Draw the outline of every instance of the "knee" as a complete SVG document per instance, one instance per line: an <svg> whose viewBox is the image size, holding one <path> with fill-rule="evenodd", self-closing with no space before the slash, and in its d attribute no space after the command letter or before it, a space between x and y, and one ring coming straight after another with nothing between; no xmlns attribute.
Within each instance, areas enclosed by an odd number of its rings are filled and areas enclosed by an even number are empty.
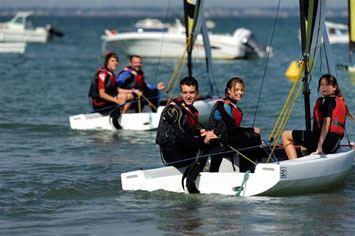
<svg viewBox="0 0 355 236"><path fill-rule="evenodd" d="M283 142L288 141L292 141L292 130L287 130L286 132L285 130L282 134L282 140Z"/></svg>
<svg viewBox="0 0 355 236"><path fill-rule="evenodd" d="M260 128L256 127L254 127L254 132L260 134L261 130L260 132Z"/></svg>

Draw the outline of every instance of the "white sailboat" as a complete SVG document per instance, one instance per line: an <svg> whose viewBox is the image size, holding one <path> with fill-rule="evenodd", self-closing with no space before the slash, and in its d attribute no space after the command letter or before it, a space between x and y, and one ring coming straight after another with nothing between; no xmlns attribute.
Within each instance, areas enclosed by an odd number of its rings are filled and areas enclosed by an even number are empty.
<svg viewBox="0 0 355 236"><path fill-rule="evenodd" d="M238 166L238 158L244 158L238 155L233 162L224 158L218 173L204 172L199 173L194 183L195 187L200 193L211 194L237 195L245 197L259 195L277 195L300 194L319 191L333 187L343 180L352 167L355 155L355 150L350 146L343 146L333 154L309 155L293 160L283 160L271 152L265 162L256 164L254 173L240 172ZM309 82L317 52L323 42L326 57L330 54L329 42L324 26L326 1L312 1L300 0L301 33L302 37L303 80L299 78L295 81L289 97L284 105L291 107L294 95L298 94L303 85L305 99L306 129L310 130L310 126ZM174 192L190 192L183 178L185 168L180 169L170 166L153 169L131 171L121 174L122 189L126 191L142 190L147 191L164 190ZM288 116L292 109L287 109L276 123L281 127L286 124ZM328 64L329 73L335 73L334 65ZM281 128L275 137L277 143L284 128ZM266 151L274 150L277 145L271 146L265 145ZM268 162L274 158L279 158L272 163ZM195 1L198 5L201 1Z"/></svg>
<svg viewBox="0 0 355 236"><path fill-rule="evenodd" d="M214 95L216 93L212 83L212 77L213 73L212 68L212 59L206 22L203 14L196 14L195 19L186 19L187 24L186 25L185 48L184 53L181 54L180 62L176 68L168 86L166 93L170 92L170 98L173 93L171 86L175 79L175 85L178 79L176 75L183 71L183 61L186 57L185 55L187 52L188 67L189 75L192 75L192 56L193 46L197 39L197 35L201 32L205 53L207 76L209 87L209 91L207 96L201 96L195 101L194 105L199 112L199 119L201 123L206 124L208 121L211 110L215 103L219 97ZM97 130L110 130L114 131L121 128L125 130L136 130L141 131L156 130L158 126L161 114L167 101L162 101L160 106L158 106L156 112L126 113L122 114L116 119L114 115L97 113L81 114L69 117L71 129L86 130L96 129Z"/></svg>

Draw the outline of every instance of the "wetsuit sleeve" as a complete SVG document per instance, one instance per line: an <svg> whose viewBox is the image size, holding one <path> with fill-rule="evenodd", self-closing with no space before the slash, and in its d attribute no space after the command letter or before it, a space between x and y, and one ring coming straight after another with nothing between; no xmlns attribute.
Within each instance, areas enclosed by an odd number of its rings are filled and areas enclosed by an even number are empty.
<svg viewBox="0 0 355 236"><path fill-rule="evenodd" d="M118 75L116 80L118 87L121 87L122 89L122 87L127 80L131 77L131 73L128 72L128 71L124 71Z"/></svg>
<svg viewBox="0 0 355 236"><path fill-rule="evenodd" d="M238 127L235 122L233 118L231 116L231 111L225 110L227 109L231 109L229 105L223 106L225 105L221 103L221 105L217 106L216 112L217 111L219 112L217 113L225 123L229 134L233 135L234 134L241 133L247 131L252 131L255 129L251 128L248 128Z"/></svg>
<svg viewBox="0 0 355 236"><path fill-rule="evenodd" d="M157 84L150 84L146 83L146 87L151 90L159 90L157 88Z"/></svg>
<svg viewBox="0 0 355 236"><path fill-rule="evenodd" d="M326 97L324 100L323 104L321 106L321 112L322 112L324 117L330 117L331 119L333 111L336 106L336 98L334 97Z"/></svg>
<svg viewBox="0 0 355 236"><path fill-rule="evenodd" d="M191 134L187 131L183 129L183 122L184 116L183 112L179 109L174 109L174 112L172 112L173 107L170 111L165 113L165 117L168 122L173 126L175 134L180 144L189 147L200 147L204 145L204 137L199 136L195 136Z"/></svg>

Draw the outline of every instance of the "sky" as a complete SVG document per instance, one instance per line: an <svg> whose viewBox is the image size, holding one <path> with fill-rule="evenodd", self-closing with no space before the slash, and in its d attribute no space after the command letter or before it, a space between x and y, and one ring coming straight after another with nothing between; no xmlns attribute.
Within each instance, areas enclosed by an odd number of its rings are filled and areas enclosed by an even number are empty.
<svg viewBox="0 0 355 236"><path fill-rule="evenodd" d="M78 7L82 8L119 7L131 7L160 6L164 7L173 6L182 6L182 0L0 0L1 2L0 7L48 7L50 8L55 7ZM262 7L277 7L279 0L205 0L205 7L233 7L235 8L240 7L251 7L255 6ZM327 7L347 7L347 0L327 0ZM299 0L281 0L281 7L294 7L298 6Z"/></svg>

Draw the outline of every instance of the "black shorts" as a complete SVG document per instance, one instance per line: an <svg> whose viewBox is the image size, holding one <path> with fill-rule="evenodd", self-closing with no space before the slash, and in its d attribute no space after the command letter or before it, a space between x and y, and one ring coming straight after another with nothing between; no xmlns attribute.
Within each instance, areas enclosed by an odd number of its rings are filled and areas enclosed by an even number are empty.
<svg viewBox="0 0 355 236"><path fill-rule="evenodd" d="M306 147L309 152L313 152L316 151L319 139L319 134L315 134L314 132L310 132L310 134L306 136L306 131L304 130L293 130L292 133L292 137L296 145L300 145ZM341 138L340 136L334 133L330 132L329 131L323 143L322 148L324 153L334 153L338 149Z"/></svg>

